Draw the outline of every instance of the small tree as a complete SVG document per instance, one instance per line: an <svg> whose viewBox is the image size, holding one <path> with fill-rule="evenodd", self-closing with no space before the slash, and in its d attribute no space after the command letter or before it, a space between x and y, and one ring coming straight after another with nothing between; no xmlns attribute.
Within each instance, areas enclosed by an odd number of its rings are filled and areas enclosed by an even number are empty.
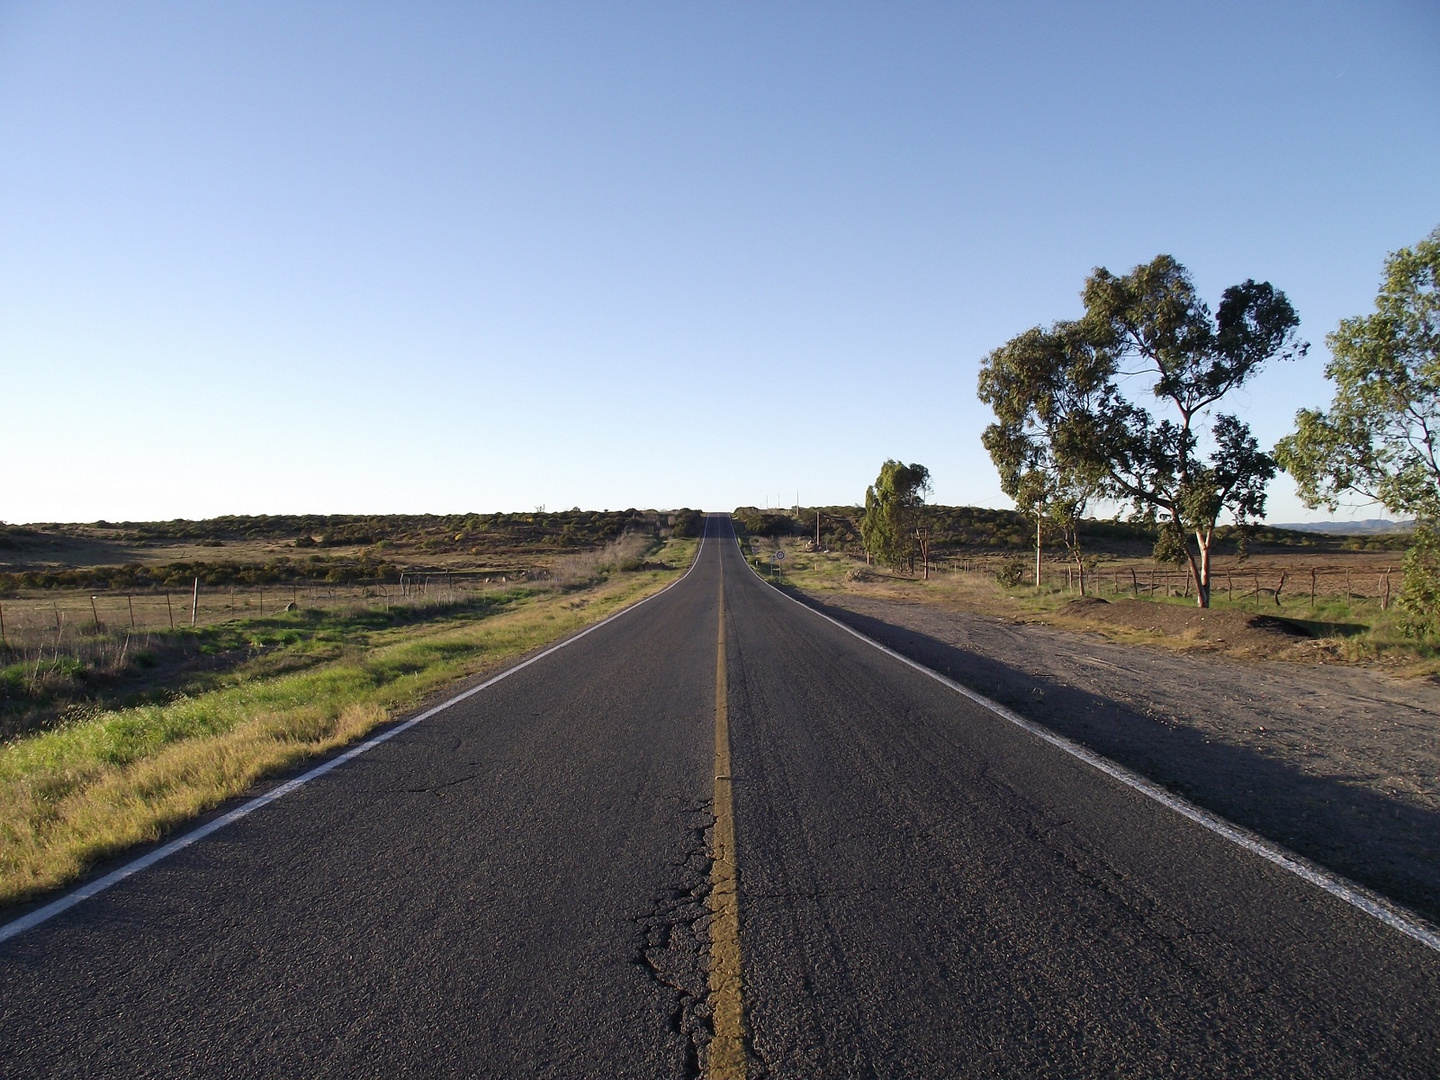
<svg viewBox="0 0 1440 1080"><path fill-rule="evenodd" d="M982 365L979 381L979 398L994 409L999 421L984 430L981 440L999 471L1002 489L1035 524L1035 585L1040 586L1045 528L1059 534L1077 568L1082 596L1086 591L1079 522L1090 500L1104 489L1106 475L1084 451L1095 411L1109 390L1112 365L1089 344L1077 323L1057 323L1050 331L1033 328L991 353Z"/></svg>
<svg viewBox="0 0 1440 1080"><path fill-rule="evenodd" d="M907 568L913 573L915 552L918 546L922 556L925 575L928 579L928 534L923 517L923 506L930 489L930 476L928 468L918 464L906 465L893 459L885 461L875 483L867 488L861 532L869 561L872 556L897 570Z"/></svg>
<svg viewBox="0 0 1440 1080"><path fill-rule="evenodd" d="M1329 412L1303 409L1296 414L1297 430L1276 444L1275 458L1294 479L1306 505L1336 508L1341 494L1355 493L1378 502L1394 513L1417 517L1417 541L1408 558L1401 600L1414 630L1440 631L1440 615L1433 599L1440 594L1440 470L1436 444L1440 437L1440 254L1439 227L1417 245L1390 254L1373 314L1343 320L1327 340L1333 357L1324 370L1337 386Z"/></svg>

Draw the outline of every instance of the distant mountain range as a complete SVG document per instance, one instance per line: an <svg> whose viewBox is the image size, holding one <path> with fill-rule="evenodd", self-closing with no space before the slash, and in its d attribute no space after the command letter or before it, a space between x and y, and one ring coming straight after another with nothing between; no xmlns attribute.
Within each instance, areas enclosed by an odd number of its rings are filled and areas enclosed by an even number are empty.
<svg viewBox="0 0 1440 1080"><path fill-rule="evenodd" d="M1297 523L1266 523L1269 527L1302 532L1310 532L1334 535L1365 535L1413 531L1415 524L1414 519L1398 521L1383 519L1361 519L1363 520L1305 522Z"/></svg>

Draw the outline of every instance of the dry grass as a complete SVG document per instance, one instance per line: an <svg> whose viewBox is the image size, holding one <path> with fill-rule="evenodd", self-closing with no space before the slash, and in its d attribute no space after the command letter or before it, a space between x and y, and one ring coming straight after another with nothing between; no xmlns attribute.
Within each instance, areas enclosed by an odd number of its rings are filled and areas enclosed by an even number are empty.
<svg viewBox="0 0 1440 1080"><path fill-rule="evenodd" d="M137 843L158 839L168 829L248 789L253 783L306 757L321 754L359 738L390 717L386 709L376 703L354 703L336 710L324 706L258 715L219 735L182 740L126 766L107 766L103 761L71 771L39 768L4 777L0 789L0 901L16 901L78 877L90 865Z"/></svg>
<svg viewBox="0 0 1440 1080"><path fill-rule="evenodd" d="M1282 617L1305 627L1314 637L1303 647L1277 651L1284 659L1340 661L1381 666L1395 674L1418 677L1440 675L1440 644L1406 636L1398 611L1381 607L1384 569L1397 566L1394 554L1357 553L1332 557L1318 574L1315 600L1310 599L1310 554L1298 553L1289 564L1279 556L1253 562L1242 569L1222 566L1215 579L1212 609ZM1212 647L1203 630L1191 627L1173 630L1108 623L1092 613L1084 618L1066 609L1079 593L1066 587L1063 569L1038 590L1030 584L1008 589L999 585L994 573L1007 558L954 560L934 569L929 580L899 575L846 555L808 552L803 541L786 541L782 578L810 592L837 591L915 603L935 603L996 617L1040 623L1066 629L1101 633L1115 642L1152 645L1183 651ZM1137 561L1134 567L1140 584L1139 599L1185 616L1198 611L1193 600L1181 596L1180 575L1173 572L1167 589L1163 571ZM1106 566L1092 582L1104 597L1132 598L1130 566ZM1284 573L1287 583L1276 605L1274 587ZM1237 644L1235 654L1251 656L1254 651ZM1345 585L1347 568L1353 587L1347 597ZM766 540L764 552L776 546ZM1145 588L1153 580L1159 587Z"/></svg>
<svg viewBox="0 0 1440 1080"><path fill-rule="evenodd" d="M603 575L622 569L634 569L653 550L654 544L648 537L628 532L603 548L558 558L551 564L550 573L553 580L562 585L571 585L591 581Z"/></svg>
<svg viewBox="0 0 1440 1080"><path fill-rule="evenodd" d="M336 659L308 670L271 677L244 674L231 686L173 702L108 712L0 747L0 903L15 903L73 880L94 863L135 844L153 840L171 828L245 791L259 779L352 741L458 679L489 671L524 653L595 622L675 581L676 573L652 570L613 576L587 588L578 604L575 591L541 590L516 607L480 620L427 623L380 632L365 646L345 647ZM698 546L692 540L669 544L662 556L678 568L687 565Z"/></svg>
<svg viewBox="0 0 1440 1080"><path fill-rule="evenodd" d="M0 600L5 632L5 644L16 653L34 653L41 649L66 655L100 637L120 641L125 637L192 626L192 590L173 591L99 592L72 589L32 590ZM292 605L296 608L342 611L366 607L423 608L446 604L493 590L495 586L531 580L525 572L482 576L454 576L442 573L410 575L407 585L336 585L315 583L240 587L200 587L194 625L211 626L231 620L275 615Z"/></svg>

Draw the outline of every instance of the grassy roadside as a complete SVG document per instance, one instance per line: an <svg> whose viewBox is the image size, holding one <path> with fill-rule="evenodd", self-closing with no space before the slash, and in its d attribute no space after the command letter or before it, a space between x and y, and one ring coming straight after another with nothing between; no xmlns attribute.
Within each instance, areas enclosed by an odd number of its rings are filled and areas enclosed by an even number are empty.
<svg viewBox="0 0 1440 1080"><path fill-rule="evenodd" d="M672 583L695 556L697 540L669 541L646 565L672 568L606 573L580 589L513 589L498 603L472 611L440 609L433 620L381 628L361 620L327 620L234 670L215 688L167 702L98 711L87 718L0 746L0 905L19 902L75 880L90 866L133 845L157 839L169 829L246 790L258 780L357 739L456 680L500 667L507 661L600 620Z"/></svg>
<svg viewBox="0 0 1440 1080"><path fill-rule="evenodd" d="M1098 633L1120 644L1144 644L1181 652L1216 647L1187 624L1200 612L1192 600L1179 597L1141 599L1140 604L1154 605L1156 618L1141 626L1103 617L1104 606L1078 611L1071 607L1079 594L1052 585L1004 587L990 573L935 573L929 581L898 575L882 568L866 568L863 563L847 555L805 551L803 541L758 540L754 549L761 557L750 561L768 578L772 578L771 552L778 547L785 551L778 581L815 594L847 593L912 603L942 604L979 614L1075 631ZM1399 611L1382 611L1372 602L1350 603L1333 596L1320 598L1316 605L1293 604L1281 610L1270 600L1238 601L1214 597L1211 611L1250 616L1277 616L1304 629L1315 648L1275 650L1276 658L1375 665L1402 677L1433 677L1440 673L1440 643L1406 636ZM1226 651L1253 658L1254 652L1239 644Z"/></svg>

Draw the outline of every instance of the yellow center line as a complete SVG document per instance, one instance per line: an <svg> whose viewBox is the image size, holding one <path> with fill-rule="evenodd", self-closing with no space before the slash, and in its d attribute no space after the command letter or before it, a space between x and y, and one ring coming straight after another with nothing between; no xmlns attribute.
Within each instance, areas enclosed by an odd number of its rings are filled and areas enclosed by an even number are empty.
<svg viewBox="0 0 1440 1080"><path fill-rule="evenodd" d="M722 569L720 587L717 650L713 855L709 901L711 915L709 989L714 1034L708 1048L707 1080L744 1080L747 1074L741 995L741 972L738 921L738 887L735 843L727 696L725 613Z"/></svg>

